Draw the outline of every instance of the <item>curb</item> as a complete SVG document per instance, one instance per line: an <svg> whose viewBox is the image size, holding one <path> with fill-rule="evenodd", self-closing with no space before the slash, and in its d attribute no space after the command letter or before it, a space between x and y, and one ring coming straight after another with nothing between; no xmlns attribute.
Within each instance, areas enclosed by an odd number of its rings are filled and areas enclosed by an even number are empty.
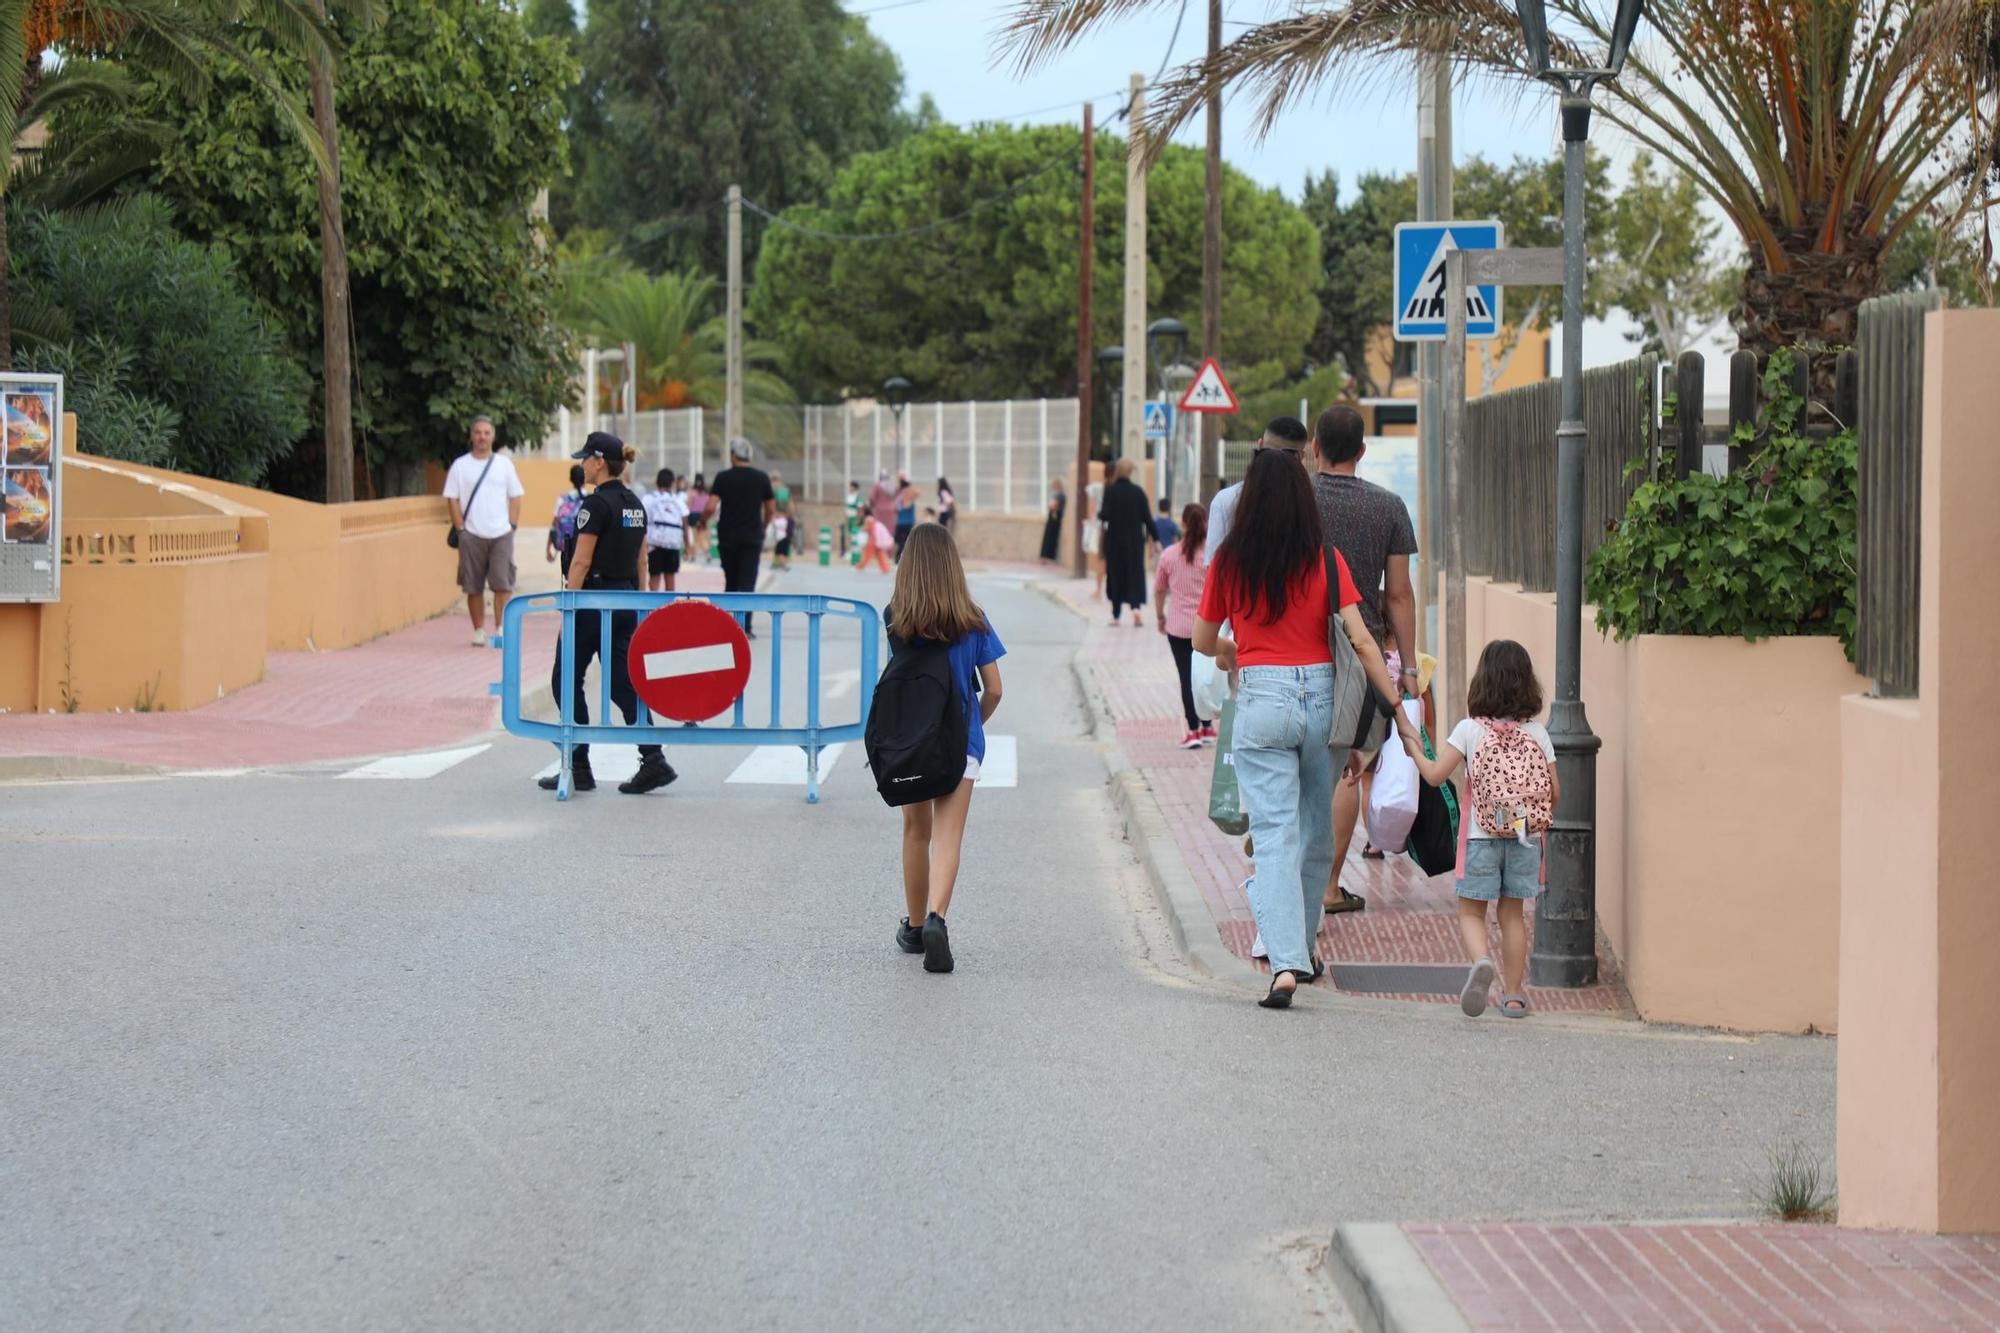
<svg viewBox="0 0 2000 1333"><path fill-rule="evenodd" d="M1365 1333L1470 1333L1471 1326L1400 1225L1393 1223L1352 1223L1336 1228L1328 1257L1330 1272L1359 1328Z"/></svg>
<svg viewBox="0 0 2000 1333"><path fill-rule="evenodd" d="M0 782L58 781L115 778L138 778L164 775L170 771L167 767L79 755L21 756L0 756Z"/></svg>

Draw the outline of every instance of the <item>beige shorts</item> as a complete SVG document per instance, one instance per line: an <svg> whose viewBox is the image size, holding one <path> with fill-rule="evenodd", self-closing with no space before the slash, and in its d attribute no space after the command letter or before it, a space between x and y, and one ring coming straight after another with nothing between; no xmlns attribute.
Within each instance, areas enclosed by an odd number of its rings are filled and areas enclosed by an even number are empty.
<svg viewBox="0 0 2000 1333"><path fill-rule="evenodd" d="M512 593L516 582L515 534L511 532L496 538L482 538L461 530L458 551L459 568L458 577L460 588L468 595L477 595L489 589L498 593Z"/></svg>

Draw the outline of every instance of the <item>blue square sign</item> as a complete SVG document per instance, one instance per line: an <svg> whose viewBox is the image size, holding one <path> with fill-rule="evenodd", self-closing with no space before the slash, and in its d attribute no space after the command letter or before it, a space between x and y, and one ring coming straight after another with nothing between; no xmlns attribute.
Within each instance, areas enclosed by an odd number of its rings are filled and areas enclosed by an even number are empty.
<svg viewBox="0 0 2000 1333"><path fill-rule="evenodd" d="M1170 403L1146 400L1143 404L1144 439L1171 439L1175 411Z"/></svg>
<svg viewBox="0 0 2000 1333"><path fill-rule="evenodd" d="M1445 256L1451 250L1500 249L1504 244L1503 226L1498 220L1454 221L1397 224L1394 239L1394 278L1395 308L1392 313L1394 338L1403 341L1442 341L1446 335L1445 310ZM1481 284L1466 289L1468 339L1490 339L1497 336L1500 327L1502 290L1497 284Z"/></svg>

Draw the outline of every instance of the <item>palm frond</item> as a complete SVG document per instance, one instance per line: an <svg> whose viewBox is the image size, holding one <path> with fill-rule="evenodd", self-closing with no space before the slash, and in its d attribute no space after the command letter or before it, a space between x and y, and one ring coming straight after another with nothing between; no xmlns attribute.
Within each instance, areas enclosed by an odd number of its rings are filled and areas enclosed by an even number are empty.
<svg viewBox="0 0 2000 1333"><path fill-rule="evenodd" d="M1026 75L1060 55L1099 24L1169 2L1169 0L1021 0L1002 23L993 43L995 65L1011 60L1018 75Z"/></svg>

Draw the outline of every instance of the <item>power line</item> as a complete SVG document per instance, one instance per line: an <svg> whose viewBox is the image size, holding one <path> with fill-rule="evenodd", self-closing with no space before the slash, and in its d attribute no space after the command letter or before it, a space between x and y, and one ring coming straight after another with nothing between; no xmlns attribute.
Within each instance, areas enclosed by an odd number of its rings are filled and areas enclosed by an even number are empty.
<svg viewBox="0 0 2000 1333"><path fill-rule="evenodd" d="M1076 165L1070 157L1064 156L1054 159L1015 181L998 193L975 201L960 212L917 226L887 232L851 233L829 231L789 220L749 199L743 201L744 208L757 214L772 224L820 239L842 241L880 241L908 238L928 233L966 220L983 207L1009 198L1037 179L1063 167Z"/></svg>

